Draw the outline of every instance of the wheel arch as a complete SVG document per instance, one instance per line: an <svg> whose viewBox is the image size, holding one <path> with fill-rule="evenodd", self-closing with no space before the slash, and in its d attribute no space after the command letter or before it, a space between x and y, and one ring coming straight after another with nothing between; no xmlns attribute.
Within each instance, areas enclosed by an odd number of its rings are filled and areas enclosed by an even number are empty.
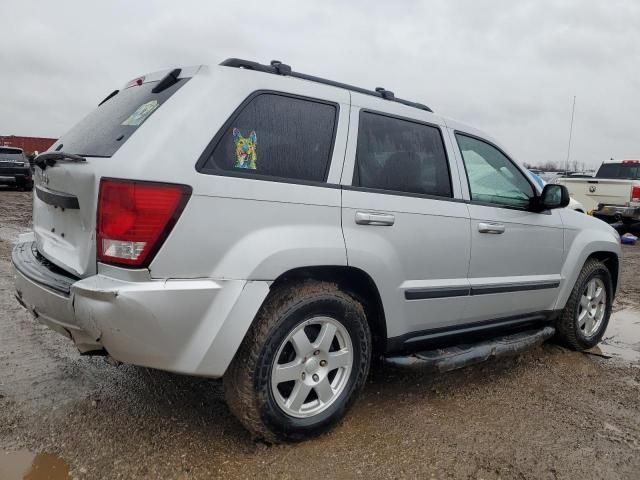
<svg viewBox="0 0 640 480"><path fill-rule="evenodd" d="M348 266L310 266L295 268L287 271L278 276L269 289L273 290L284 284L300 280L314 280L332 282L357 300L363 305L372 335L373 355L382 355L386 348L387 336L386 318L382 301L378 288L371 276L359 268Z"/></svg>
<svg viewBox="0 0 640 480"><path fill-rule="evenodd" d="M581 235L570 245L568 254L563 266L561 275L563 279L561 289L554 309L561 310L565 307L567 301L584 266L588 260L594 258L604 263L610 270L615 295L619 284L620 270L620 261L621 251L619 243L608 239L599 238L592 240L588 239L586 235Z"/></svg>
<svg viewBox="0 0 640 480"><path fill-rule="evenodd" d="M614 253L610 251L598 251L591 253L585 262L591 259L595 259L605 264L611 273L613 290L614 296L617 291L618 284L619 280L619 257Z"/></svg>

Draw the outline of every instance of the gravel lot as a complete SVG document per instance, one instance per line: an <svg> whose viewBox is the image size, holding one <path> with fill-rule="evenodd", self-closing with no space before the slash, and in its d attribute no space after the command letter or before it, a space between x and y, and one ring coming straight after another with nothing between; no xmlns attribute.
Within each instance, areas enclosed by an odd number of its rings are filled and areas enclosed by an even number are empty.
<svg viewBox="0 0 640 480"><path fill-rule="evenodd" d="M277 446L254 443L229 412L224 401L221 382L187 377L131 366L112 367L101 358L80 356L66 339L35 323L14 299L10 267L11 240L30 227L31 193L0 190L0 471L19 451L46 452L48 465L56 458L67 463L71 477L63 475L54 478L266 478L428 478L640 478L640 372L639 363L571 352L549 343L518 357L483 364L438 376L386 366L374 368L364 393L344 422L328 435L301 444ZM625 247L624 277L615 309L640 308L640 247Z"/></svg>

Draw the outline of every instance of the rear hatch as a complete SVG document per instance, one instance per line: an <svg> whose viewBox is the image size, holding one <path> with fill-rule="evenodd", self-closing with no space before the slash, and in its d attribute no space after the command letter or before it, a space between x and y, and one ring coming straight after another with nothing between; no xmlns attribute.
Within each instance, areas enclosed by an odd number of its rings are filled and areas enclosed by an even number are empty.
<svg viewBox="0 0 640 480"><path fill-rule="evenodd" d="M56 265L79 277L85 277L96 273L96 211L100 179L111 159L148 119L158 111L197 71L198 67L160 71L139 77L126 84L121 90L112 93L92 112L58 140L47 152L62 152L83 157L87 160L74 162L59 160L54 165L36 166L34 178L35 182L33 221L37 249L43 256ZM126 179L126 170L119 176Z"/></svg>

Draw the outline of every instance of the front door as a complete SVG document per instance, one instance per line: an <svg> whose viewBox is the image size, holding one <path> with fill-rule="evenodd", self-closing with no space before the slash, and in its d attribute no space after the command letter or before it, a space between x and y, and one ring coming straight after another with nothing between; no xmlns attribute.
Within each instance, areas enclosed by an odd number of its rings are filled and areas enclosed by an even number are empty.
<svg viewBox="0 0 640 480"><path fill-rule="evenodd" d="M471 288L471 296L464 315L464 322L472 322L513 317L515 321L520 316L546 312L552 309L558 293L563 255L563 226L558 209L537 213L528 210L530 199L534 194L535 188L527 176L497 147L482 139L457 132L454 137L460 150L467 176L470 196L469 210L471 221L471 258L469 266L469 280Z"/></svg>

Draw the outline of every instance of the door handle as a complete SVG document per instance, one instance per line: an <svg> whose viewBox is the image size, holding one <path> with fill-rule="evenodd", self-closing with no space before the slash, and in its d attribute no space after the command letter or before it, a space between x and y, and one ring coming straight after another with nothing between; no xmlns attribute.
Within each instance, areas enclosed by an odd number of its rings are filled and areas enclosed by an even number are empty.
<svg viewBox="0 0 640 480"><path fill-rule="evenodd" d="M384 214L371 212L357 211L355 215L355 220L356 224L361 225L388 226L392 226L395 221L394 215L390 214Z"/></svg>
<svg viewBox="0 0 640 480"><path fill-rule="evenodd" d="M501 234L505 232L505 227L503 224L491 223L486 223L482 222L478 224L478 231L481 233L497 234Z"/></svg>

